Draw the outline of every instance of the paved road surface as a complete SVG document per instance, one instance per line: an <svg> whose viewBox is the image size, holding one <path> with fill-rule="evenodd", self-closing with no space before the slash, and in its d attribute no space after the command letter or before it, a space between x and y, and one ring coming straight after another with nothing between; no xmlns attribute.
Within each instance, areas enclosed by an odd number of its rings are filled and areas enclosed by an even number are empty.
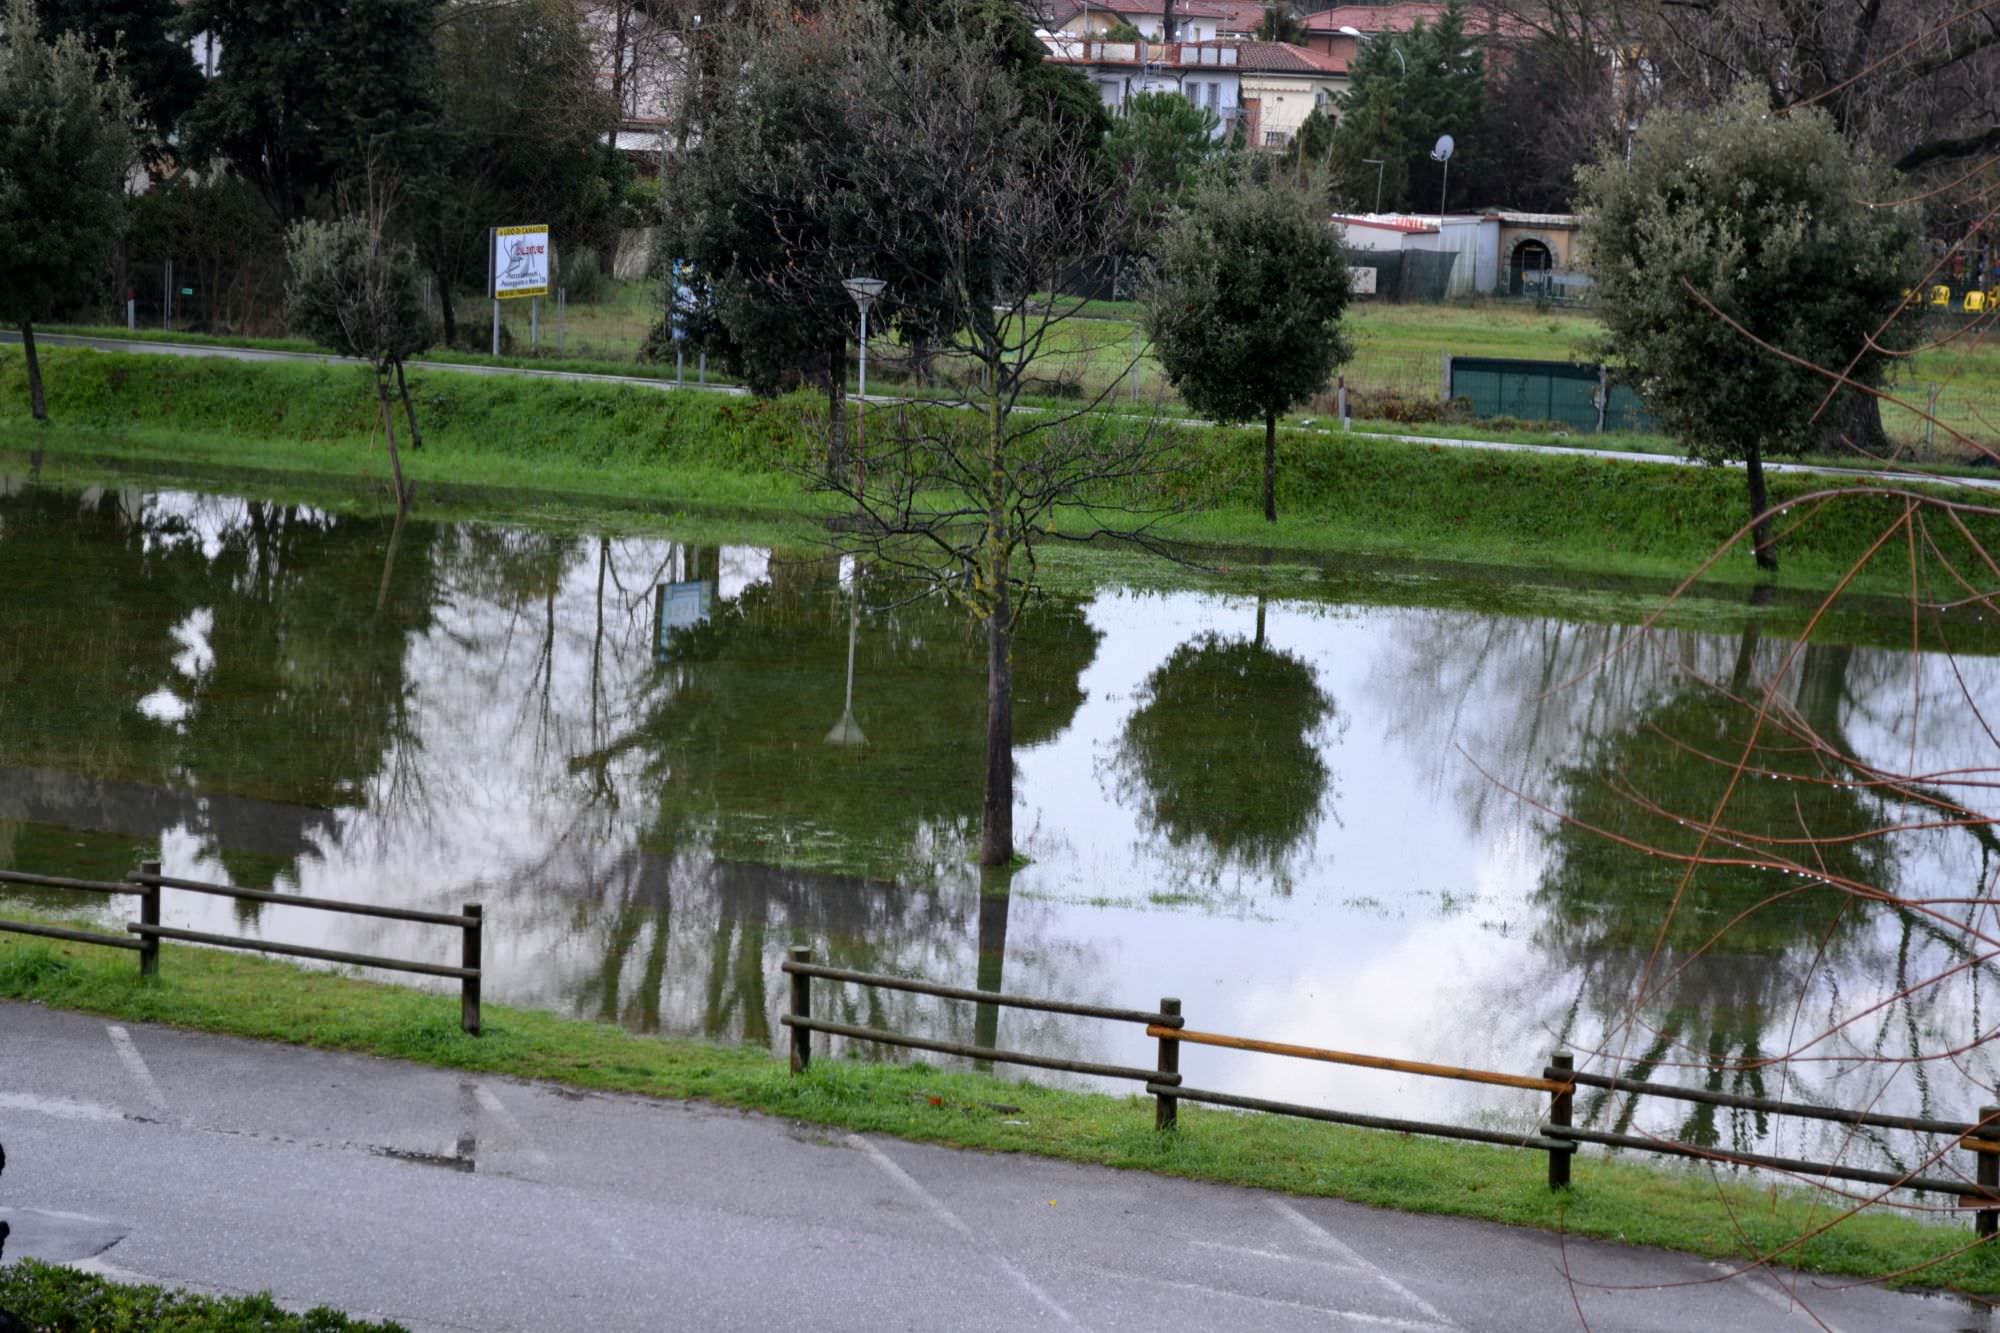
<svg viewBox="0 0 2000 1333"><path fill-rule="evenodd" d="M63 334L37 334L38 343L100 350L257 361L283 361L332 364L362 364L352 359L320 354L140 340L105 339ZM1553 454L1675 466L1703 466L1681 456L1594 449L1581 446L1557 446L1369 432L1352 432L1350 438L1441 446L1485 451ZM692 381L680 384L658 378L555 371L520 367L411 361L411 370L495 376L517 376L624 385L658 391L695 390L743 395L748 391L735 385L698 386ZM1861 476L1938 484L1947 482L1979 490L2000 490L2000 477L1946 478L1911 473L1887 474L1877 471L1767 461L1766 472L1839 478ZM895 396L870 394L869 403L892 404L899 401ZM19 343L19 334L0 330L0 345ZM1197 426L1209 423L1192 419L1177 419L1174 424ZM1339 432L1317 429L1316 434L1329 435Z"/></svg>
<svg viewBox="0 0 2000 1333"><path fill-rule="evenodd" d="M851 1135L698 1105L650 1101L246 1042L0 1003L0 1138L8 1152L0 1212L16 1229L9 1255L75 1263L113 1275L230 1292L270 1288L290 1306L326 1303L426 1330L896 1329L1391 1330L1436 1333L1512 1330L1985 1330L1996 1326L1965 1302L1800 1282L1806 1314L1771 1273L1723 1278L1716 1266L1691 1258L1487 1225L1022 1158L1005 1158Z"/></svg>

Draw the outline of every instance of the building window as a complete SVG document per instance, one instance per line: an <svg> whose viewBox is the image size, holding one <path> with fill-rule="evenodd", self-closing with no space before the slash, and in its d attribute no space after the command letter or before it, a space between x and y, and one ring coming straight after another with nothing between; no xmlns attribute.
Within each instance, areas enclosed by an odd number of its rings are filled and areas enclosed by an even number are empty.
<svg viewBox="0 0 2000 1333"><path fill-rule="evenodd" d="M1285 146L1290 142L1290 133L1279 130L1269 130L1264 133L1264 147L1269 148L1280 148Z"/></svg>

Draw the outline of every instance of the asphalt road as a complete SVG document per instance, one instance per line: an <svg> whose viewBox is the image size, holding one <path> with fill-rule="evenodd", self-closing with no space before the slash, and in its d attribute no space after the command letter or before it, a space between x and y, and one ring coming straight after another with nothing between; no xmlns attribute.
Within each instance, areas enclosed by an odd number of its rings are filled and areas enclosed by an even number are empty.
<svg viewBox="0 0 2000 1333"><path fill-rule="evenodd" d="M1905 1296L1761 1271L1742 1273L1689 1257L1468 1222L1023 1158L1000 1157L839 1133L696 1104L666 1103L192 1034L0 1002L0 1138L8 1153L0 1213L16 1230L7 1255L68 1262L117 1277L223 1291L270 1290L291 1307L323 1303L426 1330L896 1329L1485 1330L1988 1330L1996 1323L1962 1300Z"/></svg>
<svg viewBox="0 0 2000 1333"><path fill-rule="evenodd" d="M247 361L362 364L349 358L319 354L157 341L107 339L61 334L37 334L38 344L87 348L92 350L219 358ZM1673 466L1706 466L1676 455L1593 449L1583 446L1560 446L1372 432L1351 432L1352 438L1488 451L1551 454ZM737 385L696 385L649 377L570 372L518 367L417 361L408 364L412 371L527 377L624 385L658 391L690 390L745 395L748 391ZM1981 491L2000 490L2000 477L1950 477L1767 461L1767 473L1844 478L1860 477L1962 486ZM900 400L893 396L871 394L866 397L870 404L892 404ZM19 334L0 330L0 344L18 344ZM1210 424L1192 418L1175 420L1173 424L1196 426ZM1316 434L1329 435L1339 432L1314 427Z"/></svg>

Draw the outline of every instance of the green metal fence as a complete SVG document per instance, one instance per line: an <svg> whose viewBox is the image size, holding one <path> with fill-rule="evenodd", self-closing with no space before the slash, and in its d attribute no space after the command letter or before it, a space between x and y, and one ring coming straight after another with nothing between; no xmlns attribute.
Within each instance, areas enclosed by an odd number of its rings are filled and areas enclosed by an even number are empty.
<svg viewBox="0 0 2000 1333"><path fill-rule="evenodd" d="M1659 427L1630 386L1613 378L1605 367L1593 364L1453 356L1448 361L1445 397L1467 402L1476 417L1555 423L1577 433L1618 432L1657 433Z"/></svg>

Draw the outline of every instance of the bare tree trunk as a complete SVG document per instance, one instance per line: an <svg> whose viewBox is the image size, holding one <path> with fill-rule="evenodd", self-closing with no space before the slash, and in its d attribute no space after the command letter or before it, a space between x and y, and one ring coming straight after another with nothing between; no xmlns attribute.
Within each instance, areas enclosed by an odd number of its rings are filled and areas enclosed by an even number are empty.
<svg viewBox="0 0 2000 1333"><path fill-rule="evenodd" d="M395 368L398 390L409 427L413 450L419 450L424 447L405 379L403 363L399 358L395 363Z"/></svg>
<svg viewBox="0 0 2000 1333"><path fill-rule="evenodd" d="M1752 443L1746 458L1746 470L1749 504L1753 522L1752 535L1756 563L1762 569L1773 571L1779 568L1770 521L1767 515L1768 495L1761 455L1761 447Z"/></svg>
<svg viewBox="0 0 2000 1333"><path fill-rule="evenodd" d="M1882 421L1880 400L1871 395L1857 392L1844 392L1835 399L1819 424L1814 443L1819 451L1836 456L1855 451L1874 457L1887 457L1895 450Z"/></svg>
<svg viewBox="0 0 2000 1333"><path fill-rule="evenodd" d="M31 413L33 419L39 422L48 421L45 397L32 323L24 320L20 326L29 386Z"/></svg>
<svg viewBox="0 0 2000 1333"><path fill-rule="evenodd" d="M404 482L394 428L394 411L389 396L387 375L379 370L376 375L378 391L378 401L384 428L399 516L407 510L409 497Z"/></svg>
<svg viewBox="0 0 2000 1333"><path fill-rule="evenodd" d="M433 270L433 279L439 300L444 342L447 347L455 346L457 339L457 319L447 275L441 267Z"/></svg>
<svg viewBox="0 0 2000 1333"><path fill-rule="evenodd" d="M827 466L829 480L843 477L848 463L846 420L846 351L844 344L829 350L825 381L828 400L829 424Z"/></svg>
<svg viewBox="0 0 2000 1333"><path fill-rule="evenodd" d="M1264 485L1263 492L1265 516L1268 522L1275 523L1277 518L1275 503L1275 454L1276 412L1267 412L1264 463Z"/></svg>

